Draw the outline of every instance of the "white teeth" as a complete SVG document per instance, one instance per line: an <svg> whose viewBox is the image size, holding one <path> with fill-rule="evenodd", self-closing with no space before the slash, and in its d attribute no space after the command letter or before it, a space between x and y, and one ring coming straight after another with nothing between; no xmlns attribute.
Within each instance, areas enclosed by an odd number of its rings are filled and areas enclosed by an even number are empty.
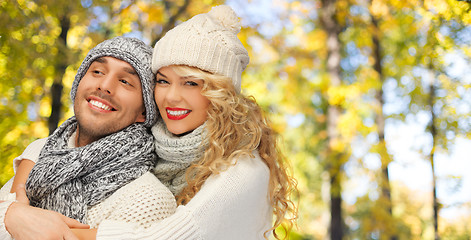
<svg viewBox="0 0 471 240"><path fill-rule="evenodd" d="M186 114L190 112L190 110L183 110L177 111L167 110L167 113L173 116L178 116Z"/></svg>
<svg viewBox="0 0 471 240"><path fill-rule="evenodd" d="M92 100L90 100L90 104L91 104L96 107L101 109L109 111L113 109L109 106L105 105L102 103L98 101Z"/></svg>

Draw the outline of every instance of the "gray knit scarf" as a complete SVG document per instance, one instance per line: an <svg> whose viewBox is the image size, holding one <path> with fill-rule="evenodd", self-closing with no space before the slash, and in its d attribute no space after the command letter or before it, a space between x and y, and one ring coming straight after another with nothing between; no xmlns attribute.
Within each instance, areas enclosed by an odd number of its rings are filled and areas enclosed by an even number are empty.
<svg viewBox="0 0 471 240"><path fill-rule="evenodd" d="M161 118L152 128L152 133L154 136L155 150L159 159L153 171L156 177L176 196L187 184L185 178L185 171L192 163L200 159L203 153L204 148L207 144L201 144L206 137L205 124L197 128L190 133L183 136L176 136L168 131L165 124Z"/></svg>
<svg viewBox="0 0 471 240"><path fill-rule="evenodd" d="M83 147L69 148L68 143L71 136L75 131L77 126L76 118L72 117L66 121L49 137L40 153L39 158L32 170L26 183L26 190L31 205L45 209L56 211L66 216L85 222L87 218L87 208L101 202L121 187L144 174L155 164L156 156L153 147L153 137L142 124L135 123L120 131L102 138Z"/></svg>

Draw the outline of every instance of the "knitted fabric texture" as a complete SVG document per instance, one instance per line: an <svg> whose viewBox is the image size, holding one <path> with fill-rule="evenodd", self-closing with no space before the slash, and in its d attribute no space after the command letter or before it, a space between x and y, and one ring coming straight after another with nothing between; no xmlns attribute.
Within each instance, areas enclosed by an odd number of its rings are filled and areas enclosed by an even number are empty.
<svg viewBox="0 0 471 240"><path fill-rule="evenodd" d="M92 228L97 228L104 220L119 221L130 223L135 223L140 227L145 229L150 227L157 222L162 220L174 214L176 209L176 201L173 195L150 171L140 177L119 189L113 194L102 202L88 209L88 219L87 224Z"/></svg>
<svg viewBox="0 0 471 240"><path fill-rule="evenodd" d="M81 80L86 73L90 66L96 59L107 56L122 60L130 64L135 70L140 78L144 103L146 111L146 119L144 123L145 127L151 127L157 119L158 113L153 96L154 84L154 80L155 76L152 72L151 68L152 48L140 40L135 38L122 37L120 36L102 42L92 49L85 58L78 70L70 92L72 101L74 101L78 86Z"/></svg>
<svg viewBox="0 0 471 240"><path fill-rule="evenodd" d="M32 170L26 182L26 192L32 206L56 211L64 215L84 222L87 217L87 207L96 205L109 196L116 190L147 172L155 164L156 156L153 150L153 138L142 124L133 124L122 130L102 138L83 147L69 148L68 141L76 129L77 125L76 117L72 117L66 121L49 137L40 153L39 158Z"/></svg>
<svg viewBox="0 0 471 240"><path fill-rule="evenodd" d="M155 74L162 67L173 65L185 65L195 67L215 74L219 74L230 78L237 91L241 91L241 74L249 62L248 52L237 37L237 34L240 30L241 25L236 14L229 6L223 5L212 8L210 12L197 15L187 21L182 23L166 33L166 35L157 42L154 49L152 64L152 69Z"/></svg>
<svg viewBox="0 0 471 240"><path fill-rule="evenodd" d="M151 129L154 136L155 150L159 159L153 171L155 176L176 196L186 185L185 174L186 169L194 162L200 159L206 145L202 140L206 138L205 123L186 135L182 136L176 136L168 131L163 120L159 120Z"/></svg>

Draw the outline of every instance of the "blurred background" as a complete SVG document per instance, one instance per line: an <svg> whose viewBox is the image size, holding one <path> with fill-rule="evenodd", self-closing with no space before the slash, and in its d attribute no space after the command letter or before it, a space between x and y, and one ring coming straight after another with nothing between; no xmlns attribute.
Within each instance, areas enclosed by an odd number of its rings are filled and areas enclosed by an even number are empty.
<svg viewBox="0 0 471 240"><path fill-rule="evenodd" d="M212 6L226 3L231 6L241 18L243 26L239 37L250 52L251 61L243 76L243 93L254 96L267 112L280 136L282 150L291 163L299 187L299 216L298 225L290 235L294 239L471 239L471 160L471 26L471 1L445 0L327 0L296 1L292 0L230 0L226 1L198 0L153 1L149 0L83 0L79 1L27 0L0 0L0 186L13 176L12 159L22 153L25 147L35 139L47 137L58 125L73 114L69 93L77 69L89 50L101 41L119 35L136 37L153 46L170 28L197 14L209 11Z"/></svg>

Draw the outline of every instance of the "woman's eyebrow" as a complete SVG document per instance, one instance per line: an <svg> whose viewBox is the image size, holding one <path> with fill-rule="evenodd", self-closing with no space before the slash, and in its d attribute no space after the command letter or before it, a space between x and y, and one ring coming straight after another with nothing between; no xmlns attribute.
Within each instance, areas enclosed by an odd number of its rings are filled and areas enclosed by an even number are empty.
<svg viewBox="0 0 471 240"><path fill-rule="evenodd" d="M168 77L166 76L159 71L157 71L157 74L161 75L166 78Z"/></svg>

